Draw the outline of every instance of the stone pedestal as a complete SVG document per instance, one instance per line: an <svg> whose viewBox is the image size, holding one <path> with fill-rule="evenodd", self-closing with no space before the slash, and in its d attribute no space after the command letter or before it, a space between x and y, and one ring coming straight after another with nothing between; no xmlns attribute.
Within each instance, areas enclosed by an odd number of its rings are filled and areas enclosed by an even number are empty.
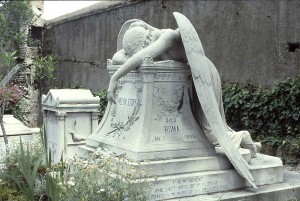
<svg viewBox="0 0 300 201"><path fill-rule="evenodd" d="M53 162L55 163L59 161L62 154L68 158L73 157L77 152L77 147L85 144L86 139L96 128L98 124L99 97L94 97L89 90L77 89L51 89L47 95L43 95L42 100L44 119L44 124L46 128L47 140L47 144L52 153Z"/></svg>
<svg viewBox="0 0 300 201"><path fill-rule="evenodd" d="M204 134L195 121L191 110L190 101L190 97L192 86L192 81L189 66L173 61L166 61L155 63L148 57L138 71L131 72L121 79L118 86L116 104L108 105L107 111L103 118L97 131L92 134L87 140L87 145L93 147L106 147L119 154L126 153L126 156L134 160L151 160L200 156L210 156L215 154L215 150L209 142ZM108 69L111 74L115 72L120 66L108 65Z"/></svg>
<svg viewBox="0 0 300 201"><path fill-rule="evenodd" d="M153 62L152 58L146 58L137 71L132 71L122 78L119 82L116 94L116 104L109 104L105 114L98 128L87 140L86 146L80 148L82 156L100 146L118 154L124 154L135 162L131 164L137 169L142 168L151 169L148 177L154 184L148 195L148 200L161 200L185 197L244 188L248 186L247 182L237 173L223 152L221 148L215 149L208 140L203 132L195 121L191 107L193 83L189 66L173 61ZM251 172L255 179L257 185L273 184L283 181L282 161L278 158L259 154L257 159L251 159L249 150L239 149L244 158L249 164ZM108 70L112 75L119 67L108 62Z"/></svg>

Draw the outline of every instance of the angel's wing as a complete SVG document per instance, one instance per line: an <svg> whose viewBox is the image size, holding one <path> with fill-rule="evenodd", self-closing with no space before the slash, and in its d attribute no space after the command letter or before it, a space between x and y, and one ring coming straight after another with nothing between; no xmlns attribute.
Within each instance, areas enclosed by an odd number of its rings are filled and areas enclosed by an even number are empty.
<svg viewBox="0 0 300 201"><path fill-rule="evenodd" d="M191 68L194 83L198 98L202 108L205 116L217 139L219 143L222 147L226 155L233 165L238 173L243 177L255 188L257 187L251 174L247 163L238 151L236 147L232 143L230 144L231 139L230 138L223 123L222 118L220 114L218 106L213 90L212 82L209 70L209 65L208 60L204 54L201 42L195 29L189 20L183 15L179 13L175 12L173 13L178 25L188 61Z"/></svg>

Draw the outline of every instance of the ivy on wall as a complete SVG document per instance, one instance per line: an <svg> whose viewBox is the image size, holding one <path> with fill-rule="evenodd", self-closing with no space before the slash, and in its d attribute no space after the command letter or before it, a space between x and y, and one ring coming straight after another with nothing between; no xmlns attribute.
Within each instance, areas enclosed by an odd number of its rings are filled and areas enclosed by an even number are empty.
<svg viewBox="0 0 300 201"><path fill-rule="evenodd" d="M223 83L223 96L224 106L227 122L234 130L248 130L254 139L261 141L274 146L282 146L290 151L295 151L299 156L300 146L300 76L292 79L290 78L286 80L277 82L274 86L272 90L266 90L249 82L243 85L236 83Z"/></svg>

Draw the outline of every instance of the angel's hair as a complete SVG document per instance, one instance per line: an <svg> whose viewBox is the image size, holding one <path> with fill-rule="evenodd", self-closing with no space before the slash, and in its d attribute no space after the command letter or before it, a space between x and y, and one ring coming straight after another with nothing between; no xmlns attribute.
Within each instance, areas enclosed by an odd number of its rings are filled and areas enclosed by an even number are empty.
<svg viewBox="0 0 300 201"><path fill-rule="evenodd" d="M136 26L129 28L125 33L123 39L123 47L126 55L132 56L133 55L137 52L146 47L151 43L152 43L151 38L151 32L150 30L146 30L143 26Z"/></svg>

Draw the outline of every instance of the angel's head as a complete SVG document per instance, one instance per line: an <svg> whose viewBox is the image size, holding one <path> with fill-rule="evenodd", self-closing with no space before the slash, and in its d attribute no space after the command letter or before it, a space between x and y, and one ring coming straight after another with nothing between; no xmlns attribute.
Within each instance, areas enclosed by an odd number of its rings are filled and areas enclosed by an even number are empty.
<svg viewBox="0 0 300 201"><path fill-rule="evenodd" d="M137 52L146 47L153 42L152 39L151 35L151 31L142 26L132 26L134 27L130 27L125 33L123 39L123 47L126 55L131 56L135 54Z"/></svg>

